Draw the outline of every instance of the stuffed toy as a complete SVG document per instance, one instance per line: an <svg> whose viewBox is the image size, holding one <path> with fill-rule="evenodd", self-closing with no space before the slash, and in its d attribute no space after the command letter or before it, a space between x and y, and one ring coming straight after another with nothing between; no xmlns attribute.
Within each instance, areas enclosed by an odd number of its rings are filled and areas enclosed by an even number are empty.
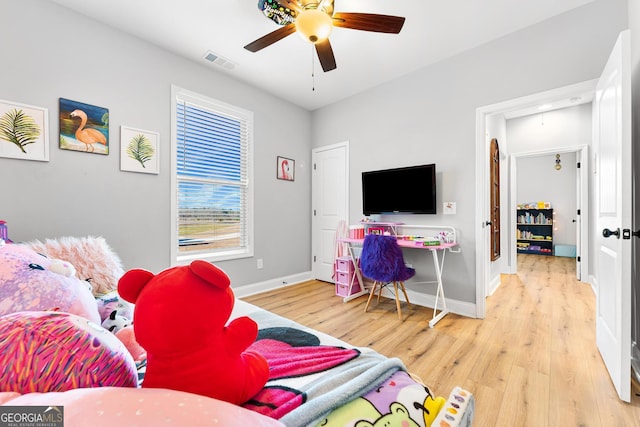
<svg viewBox="0 0 640 427"><path fill-rule="evenodd" d="M102 327L115 334L120 330L127 326L131 325L131 321L126 317L119 314L117 310L113 310L107 318L102 321Z"/></svg>
<svg viewBox="0 0 640 427"><path fill-rule="evenodd" d="M0 316L0 391L14 391L22 393L35 392L51 392L64 391L77 388L113 386L122 387L137 387L137 375L135 362L123 343L99 325L84 318L69 313L44 311L25 311Z"/></svg>
<svg viewBox="0 0 640 427"><path fill-rule="evenodd" d="M135 337L135 333L132 325L128 325L123 328L116 332L115 331L115 336L122 342L133 358L136 363L137 364L145 360L147 356L146 352L142 346L138 343Z"/></svg>
<svg viewBox="0 0 640 427"><path fill-rule="evenodd" d="M115 310L119 313L117 314L133 321L134 308L132 304L122 299L116 290L96 296L96 300L98 305L98 309L101 319L103 322L110 317L111 313Z"/></svg>
<svg viewBox="0 0 640 427"><path fill-rule="evenodd" d="M59 264L58 260L52 260L36 252L29 247L19 244L5 244L0 247L0 316L21 311L58 311L76 314L94 322L99 326L101 322L96 301L92 294L88 289L85 282L76 277L63 275L56 272L56 267L51 268L52 264ZM70 271L66 267L62 271Z"/></svg>
<svg viewBox="0 0 640 427"><path fill-rule="evenodd" d="M188 265L169 268L156 275L146 270L136 269L126 272L119 281L118 292L126 300L135 304L133 326L136 340L147 352L147 365L142 387L172 389L208 396L236 404L244 403L263 388L269 376L269 369L265 358L258 353L247 349L256 339L258 330L256 322L245 316L237 318L228 323L235 301L227 274L209 262L197 260Z"/></svg>
<svg viewBox="0 0 640 427"><path fill-rule="evenodd" d="M70 262L77 271L76 276L80 279L91 283L94 297L107 293L116 289L118 280L124 272L122 262L103 237L88 236L84 237L76 237L66 236L55 239L47 239L43 242L36 240L24 243L37 252L53 259L60 259Z"/></svg>

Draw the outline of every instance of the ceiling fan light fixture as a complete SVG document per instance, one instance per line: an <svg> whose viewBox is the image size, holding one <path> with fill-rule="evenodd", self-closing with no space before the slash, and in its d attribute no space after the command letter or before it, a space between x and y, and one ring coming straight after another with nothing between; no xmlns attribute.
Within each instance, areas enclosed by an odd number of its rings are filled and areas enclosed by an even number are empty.
<svg viewBox="0 0 640 427"><path fill-rule="evenodd" d="M330 16L321 10L317 9L307 9L300 11L295 21L296 30L301 36L305 40L314 44L326 40L329 36L332 29L332 20Z"/></svg>

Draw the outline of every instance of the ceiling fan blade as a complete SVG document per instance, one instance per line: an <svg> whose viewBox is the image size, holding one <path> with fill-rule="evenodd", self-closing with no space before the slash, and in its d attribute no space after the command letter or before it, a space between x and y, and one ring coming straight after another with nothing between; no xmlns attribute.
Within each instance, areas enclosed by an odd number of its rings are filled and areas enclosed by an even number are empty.
<svg viewBox="0 0 640 427"><path fill-rule="evenodd" d="M404 17L385 15L362 13L342 13L338 12L333 15L333 26L366 31L398 34L402 28L405 21Z"/></svg>
<svg viewBox="0 0 640 427"><path fill-rule="evenodd" d="M324 40L315 44L316 51L324 72L330 71L336 68L336 64L334 54L330 43L328 39Z"/></svg>
<svg viewBox="0 0 640 427"><path fill-rule="evenodd" d="M296 31L295 24L292 23L284 26L246 45L244 48L252 52L256 52L292 34Z"/></svg>

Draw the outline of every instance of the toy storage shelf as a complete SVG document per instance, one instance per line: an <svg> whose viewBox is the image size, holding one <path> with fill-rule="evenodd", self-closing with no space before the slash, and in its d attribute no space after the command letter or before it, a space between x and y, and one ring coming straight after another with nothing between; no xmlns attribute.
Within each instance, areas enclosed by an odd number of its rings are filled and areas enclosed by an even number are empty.
<svg viewBox="0 0 640 427"><path fill-rule="evenodd" d="M516 234L517 238L517 252L529 254L544 255L548 256L553 255L553 209L517 209L517 216Z"/></svg>
<svg viewBox="0 0 640 427"><path fill-rule="evenodd" d="M335 280L336 296L349 297L362 291L359 278L355 271L355 268L353 260L351 256L344 256L336 259L336 275Z"/></svg>

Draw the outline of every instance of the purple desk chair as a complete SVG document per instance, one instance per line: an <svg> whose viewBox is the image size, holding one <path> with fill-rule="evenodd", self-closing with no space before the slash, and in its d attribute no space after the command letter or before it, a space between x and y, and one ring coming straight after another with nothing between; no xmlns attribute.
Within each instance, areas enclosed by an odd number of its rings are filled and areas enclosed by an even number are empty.
<svg viewBox="0 0 640 427"><path fill-rule="evenodd" d="M415 275L415 269L406 266L404 260L402 252L394 236L376 235L370 234L365 237L360 258L360 266L362 274L368 278L374 280L374 284L372 288L364 311L367 312L373 296L377 288L378 291L378 301L379 303L382 288L392 283L394 287L396 303L399 318L402 322L402 316L399 297L398 299L398 285L400 285L409 306L411 306L404 286L404 282Z"/></svg>

